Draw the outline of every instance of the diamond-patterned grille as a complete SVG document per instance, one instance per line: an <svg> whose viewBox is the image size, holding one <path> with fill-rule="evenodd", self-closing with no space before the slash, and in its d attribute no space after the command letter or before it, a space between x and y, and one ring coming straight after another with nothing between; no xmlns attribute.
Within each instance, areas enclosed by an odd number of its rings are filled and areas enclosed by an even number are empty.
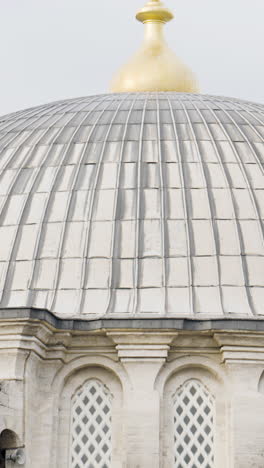
<svg viewBox="0 0 264 468"><path fill-rule="evenodd" d="M111 453L112 449L111 442L111 415L112 397L108 389L100 382L96 380L89 380L74 397L72 406L71 437L72 441L71 446L71 468L110 468L111 462Z"/></svg>
<svg viewBox="0 0 264 468"><path fill-rule="evenodd" d="M197 380L189 380L177 390L173 397L173 416L174 438L174 468L213 468L214 464L214 399L202 384Z"/></svg>

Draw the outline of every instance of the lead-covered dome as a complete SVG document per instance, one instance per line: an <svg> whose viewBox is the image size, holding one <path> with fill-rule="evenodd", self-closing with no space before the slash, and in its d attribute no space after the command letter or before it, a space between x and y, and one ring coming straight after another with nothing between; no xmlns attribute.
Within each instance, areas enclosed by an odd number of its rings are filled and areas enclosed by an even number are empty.
<svg viewBox="0 0 264 468"><path fill-rule="evenodd" d="M141 94L137 93L95 96L53 103L5 116L0 121L0 283L1 307L20 307L31 306L48 309L58 314L91 318L95 316L159 316L190 317L250 316L264 314L264 245L263 228L264 206L264 106L227 98L173 93Z"/></svg>

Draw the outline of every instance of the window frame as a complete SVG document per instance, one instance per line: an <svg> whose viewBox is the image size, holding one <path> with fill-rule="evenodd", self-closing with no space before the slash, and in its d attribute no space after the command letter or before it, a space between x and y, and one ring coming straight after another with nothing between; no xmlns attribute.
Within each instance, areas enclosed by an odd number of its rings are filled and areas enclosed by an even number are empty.
<svg viewBox="0 0 264 468"><path fill-rule="evenodd" d="M161 421L161 441L163 449L162 464L162 468L174 468L174 442L173 438L174 432L173 418L171 416L173 413L173 403L177 390L188 381L193 380L198 380L213 397L215 404L215 419L214 423L215 427L214 442L214 468L221 468L229 466L227 445L227 439L230 434L227 423L227 402L225 396L225 392L222 383L207 369L200 367L194 367L190 366L183 369L175 370L170 375L165 383L161 405L161 410L162 414Z"/></svg>
<svg viewBox="0 0 264 468"><path fill-rule="evenodd" d="M75 395L80 391L84 384L90 380L97 380L106 386L112 396L112 446L111 467L121 467L122 453L123 426L122 417L123 395L121 383L115 374L108 370L98 366L88 366L73 373L68 379L63 387L59 401L58 426L57 467L66 466L64 467L71 468L71 450L72 436L71 432L72 414L72 402Z"/></svg>

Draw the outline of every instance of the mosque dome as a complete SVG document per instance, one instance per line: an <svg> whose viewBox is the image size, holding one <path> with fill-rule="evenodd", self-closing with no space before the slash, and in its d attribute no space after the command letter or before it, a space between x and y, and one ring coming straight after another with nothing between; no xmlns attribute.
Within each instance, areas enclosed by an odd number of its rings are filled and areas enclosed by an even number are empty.
<svg viewBox="0 0 264 468"><path fill-rule="evenodd" d="M163 27L173 16L160 0L151 0L136 16L145 26L144 45L112 82L113 93L78 98L51 103L0 117L0 320L1 324L0 383L0 468L22 465L28 468L86 468L149 467L184 468L263 467L264 419L264 105L231 98L199 94L195 77L176 57L166 44L163 35Z"/></svg>
<svg viewBox="0 0 264 468"><path fill-rule="evenodd" d="M155 93L109 94L56 102L4 116L0 120L0 282L1 308L16 307L46 308L60 316L89 318L100 317L227 317L264 316L264 243L263 228L264 206L264 105L234 99L195 94Z"/></svg>

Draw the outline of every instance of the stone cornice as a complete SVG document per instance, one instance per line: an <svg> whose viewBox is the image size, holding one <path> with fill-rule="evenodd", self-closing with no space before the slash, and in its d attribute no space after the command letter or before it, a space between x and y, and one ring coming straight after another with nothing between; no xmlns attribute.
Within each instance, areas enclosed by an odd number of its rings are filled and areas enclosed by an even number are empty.
<svg viewBox="0 0 264 468"><path fill-rule="evenodd" d="M58 317L50 311L44 309L28 308L9 308L7 309L0 309L0 323L16 322L28 320L45 323L54 330L75 331L80 332L106 330L132 330L158 330L191 331L210 331L243 332L264 332L264 318L254 318L250 319L241 317L237 318L214 318L210 319L202 318L169 318L165 317L161 318L113 318L113 317L98 319L86 319L78 317L69 319Z"/></svg>
<svg viewBox="0 0 264 468"><path fill-rule="evenodd" d="M171 361L187 354L198 355L210 354L224 363L246 362L264 363L264 320L258 319L221 319L209 320L164 318L160 319L120 319L110 318L90 321L78 318L74 320L64 320L45 310L16 308L18 309L0 309L0 354L10 356L18 352L26 358L31 353L41 359L67 362L83 354L108 356L112 360L126 360L141 359L154 360L159 359Z"/></svg>

